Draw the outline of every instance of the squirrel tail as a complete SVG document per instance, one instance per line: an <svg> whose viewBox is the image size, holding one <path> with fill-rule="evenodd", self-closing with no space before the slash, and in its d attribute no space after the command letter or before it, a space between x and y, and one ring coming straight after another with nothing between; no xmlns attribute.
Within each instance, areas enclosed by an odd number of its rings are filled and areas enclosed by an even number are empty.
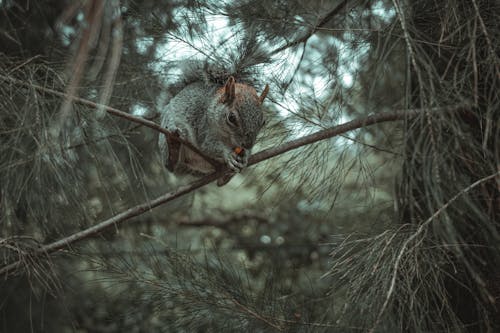
<svg viewBox="0 0 500 333"><path fill-rule="evenodd" d="M172 94L175 95L186 86L195 82L204 82L207 84L215 84L223 86L230 77L234 77L237 82L241 82L251 86L260 86L258 71L258 67L271 62L269 54L260 47L256 37L255 36L242 40L239 46L234 47L222 56L215 54L206 56L204 60L183 60L178 62L181 73L178 81L173 84L169 89Z"/></svg>

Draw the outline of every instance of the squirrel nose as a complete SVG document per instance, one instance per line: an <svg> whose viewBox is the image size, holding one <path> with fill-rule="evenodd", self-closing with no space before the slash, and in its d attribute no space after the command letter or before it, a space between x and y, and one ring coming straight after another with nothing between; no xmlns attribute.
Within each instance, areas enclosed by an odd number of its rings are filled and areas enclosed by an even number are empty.
<svg viewBox="0 0 500 333"><path fill-rule="evenodd" d="M255 142L255 137L251 135L245 135L242 139L241 146L246 149L251 149L253 146Z"/></svg>

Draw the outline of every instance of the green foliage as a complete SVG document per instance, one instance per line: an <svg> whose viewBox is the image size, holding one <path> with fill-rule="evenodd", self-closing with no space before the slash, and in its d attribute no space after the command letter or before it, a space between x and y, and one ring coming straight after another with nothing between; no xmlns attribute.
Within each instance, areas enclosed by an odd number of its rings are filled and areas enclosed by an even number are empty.
<svg viewBox="0 0 500 333"><path fill-rule="evenodd" d="M495 1L479 0L458 4L454 1L308 1L100 1L70 2L0 0L0 253L2 266L18 261L20 267L10 273L0 286L0 332L46 331L131 332L322 332L491 332L499 328L496 302L499 298L499 142L499 6ZM39 250L41 245L60 240L190 181L167 173L157 158L157 132L111 115L95 103L105 103L127 113L155 120L176 90L180 69L190 59L207 59L231 68L255 86L271 85L266 122L256 152L356 118L393 109L423 109L419 117L367 127L294 150L251 168L223 188L205 187L85 241L82 246L69 245L63 258ZM22 324L13 316L22 313Z"/></svg>

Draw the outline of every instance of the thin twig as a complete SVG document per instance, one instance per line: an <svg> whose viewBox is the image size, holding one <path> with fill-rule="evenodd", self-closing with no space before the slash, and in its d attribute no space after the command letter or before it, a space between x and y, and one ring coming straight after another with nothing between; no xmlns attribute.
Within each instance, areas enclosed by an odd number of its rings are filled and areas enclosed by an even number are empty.
<svg viewBox="0 0 500 333"><path fill-rule="evenodd" d="M283 331L283 327L279 326L279 325L274 323L260 315L256 312L246 307L233 298L229 300L244 312L257 319L274 328L279 331Z"/></svg>
<svg viewBox="0 0 500 333"><path fill-rule="evenodd" d="M493 44L490 38L485 24L483 19L481 15L477 4L475 0L472 0L473 5L476 13L476 16L479 21L482 31L487 43L489 52L491 57L495 64L495 70L498 77L500 77L500 72L498 64L498 57L493 46Z"/></svg>
<svg viewBox="0 0 500 333"><path fill-rule="evenodd" d="M224 175L229 170L221 170L205 176L189 184L181 186L175 190L162 195L152 200L133 207L108 219L88 228L41 247L32 253L30 257L35 257L44 254L48 254L64 248L71 247L73 244L97 234L112 226L116 226L131 218L145 213L158 206L171 201L193 191L210 183ZM465 109L465 105L457 105L443 108L404 110L375 114L370 116L357 119L331 128L319 131L310 135L285 143L277 147L264 150L250 157L248 165L250 166L300 147L333 137L356 129L375 124L385 122L402 120L416 116L424 112L441 112L461 110ZM0 275L6 275L22 266L22 261L20 260L5 266L0 269Z"/></svg>
<svg viewBox="0 0 500 333"><path fill-rule="evenodd" d="M311 29L308 33L301 37L278 48L269 53L270 55L274 55L287 49L302 43L306 44L309 39L320 29L325 25L335 16L343 10L348 4L348 0L344 0L322 18L320 22Z"/></svg>

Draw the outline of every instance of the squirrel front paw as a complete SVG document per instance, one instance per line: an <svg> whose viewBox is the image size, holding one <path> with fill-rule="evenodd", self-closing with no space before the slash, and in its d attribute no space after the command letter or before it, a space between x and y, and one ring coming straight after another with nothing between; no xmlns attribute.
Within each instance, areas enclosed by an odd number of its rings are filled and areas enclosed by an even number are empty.
<svg viewBox="0 0 500 333"><path fill-rule="evenodd" d="M238 155L235 151L231 150L231 151L227 153L225 157L225 161L228 167L233 171L239 173L242 169L246 167L248 163L248 154L246 150Z"/></svg>

